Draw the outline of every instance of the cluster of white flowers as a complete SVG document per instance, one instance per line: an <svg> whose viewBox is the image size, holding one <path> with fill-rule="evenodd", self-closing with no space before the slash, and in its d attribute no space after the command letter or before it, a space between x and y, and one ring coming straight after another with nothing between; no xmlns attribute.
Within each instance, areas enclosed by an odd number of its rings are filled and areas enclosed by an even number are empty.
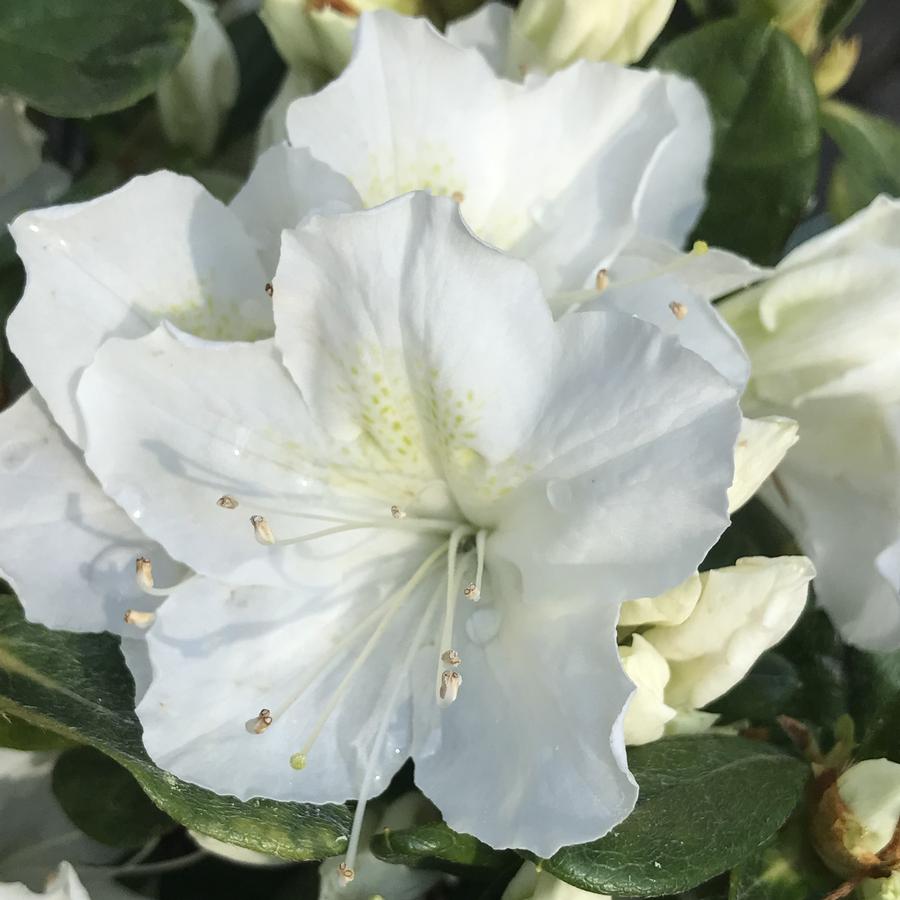
<svg viewBox="0 0 900 900"><path fill-rule="evenodd" d="M732 687L799 618L815 568L807 557L747 558L728 568L697 572L721 532L800 438L764 494L790 522L819 571L819 595L849 638L862 644L900 645L900 482L897 478L891 279L900 266L890 200L790 255L774 274L702 243L680 252L702 208L713 130L701 91L681 77L620 66L643 55L672 3L596 4L597 28L573 21L573 5L524 2L516 14L494 3L441 35L424 21L363 5L419 13L417 2L324 4L279 29L289 0L270 0L263 12L285 55L306 54L331 75L347 66L326 88L288 107L284 141L263 152L241 193L226 207L191 179L160 171L89 202L25 213L11 227L28 276L24 296L8 322L9 342L35 387L0 417L0 567L32 620L60 629L116 631L136 680L145 745L153 760L178 776L223 794L324 803L359 798L346 856L329 864L336 882L353 880L367 825L365 807L410 756L418 784L452 828L542 856L605 833L629 814L637 798L624 747L712 724L703 707ZM208 7L195 1L196 44L158 96L172 138L188 129L199 153L209 150L236 89L233 62L200 84L190 68L221 28ZM526 866L511 897L564 897ZM215 113L179 119L173 98L203 98L215 85ZM746 287L724 305L728 326L710 301Z"/></svg>

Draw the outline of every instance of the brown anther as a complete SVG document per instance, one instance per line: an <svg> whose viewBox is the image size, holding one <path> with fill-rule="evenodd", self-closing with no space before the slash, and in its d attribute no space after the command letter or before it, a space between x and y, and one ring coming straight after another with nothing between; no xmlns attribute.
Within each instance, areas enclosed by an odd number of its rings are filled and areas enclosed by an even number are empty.
<svg viewBox="0 0 900 900"><path fill-rule="evenodd" d="M353 881L355 874L354 870L345 863L343 862L339 864L338 871L341 882L345 885Z"/></svg>
<svg viewBox="0 0 900 900"><path fill-rule="evenodd" d="M361 14L358 8L357 8L347 0L308 0L308 9L318 11L322 11L329 8L341 14L353 17L357 17Z"/></svg>
<svg viewBox="0 0 900 900"><path fill-rule="evenodd" d="M235 498L229 495L222 495L216 502L220 508L232 510L238 507L239 503Z"/></svg>
<svg viewBox="0 0 900 900"><path fill-rule="evenodd" d="M274 535L268 523L264 517L260 515L252 515L250 519L257 541L262 544L271 545L276 542Z"/></svg>
<svg viewBox="0 0 900 900"><path fill-rule="evenodd" d="M449 665L458 666L461 662L461 658L456 650L450 649L441 654L442 661Z"/></svg>
<svg viewBox="0 0 900 900"><path fill-rule="evenodd" d="M152 590L154 586L154 582L151 562L147 557L140 556L136 558L135 567L135 577L138 585L146 589Z"/></svg>
<svg viewBox="0 0 900 900"><path fill-rule="evenodd" d="M124 620L126 624L134 625L143 628L149 627L156 618L156 614L152 612L129 609L124 613Z"/></svg>
<svg viewBox="0 0 900 900"><path fill-rule="evenodd" d="M674 301L669 304L669 308L675 317L679 321L684 319L688 313L688 307L684 304L677 301Z"/></svg>
<svg viewBox="0 0 900 900"><path fill-rule="evenodd" d="M265 292L270 298L273 297L274 291L273 285L270 281L265 284Z"/></svg>
<svg viewBox="0 0 900 900"><path fill-rule="evenodd" d="M454 191L451 195L451 199L457 203L457 204L461 204L465 199L465 194L461 191Z"/></svg>
<svg viewBox="0 0 900 900"><path fill-rule="evenodd" d="M253 730L255 734L261 734L271 725L273 720L271 712L267 707L260 710L255 723Z"/></svg>
<svg viewBox="0 0 900 900"><path fill-rule="evenodd" d="M475 582L470 582L464 589L463 593L466 598L475 601L479 600L481 592L479 588Z"/></svg>
<svg viewBox="0 0 900 900"><path fill-rule="evenodd" d="M397 505L392 505L390 509L391 514L394 519L399 520L406 518L406 513Z"/></svg>
<svg viewBox="0 0 900 900"><path fill-rule="evenodd" d="M439 691L439 696L441 700L445 700L449 703L454 702L457 697L459 689L462 683L462 678L459 672L455 671L443 671L441 678L441 683Z"/></svg>
<svg viewBox="0 0 900 900"><path fill-rule="evenodd" d="M607 268L602 268L597 271L595 282L595 287L598 293L603 291L609 286L609 276Z"/></svg>

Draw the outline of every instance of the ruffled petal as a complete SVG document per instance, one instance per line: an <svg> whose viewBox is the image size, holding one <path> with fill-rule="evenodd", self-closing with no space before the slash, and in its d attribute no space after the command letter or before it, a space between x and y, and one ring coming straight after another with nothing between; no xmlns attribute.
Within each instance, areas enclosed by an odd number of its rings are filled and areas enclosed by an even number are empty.
<svg viewBox="0 0 900 900"><path fill-rule="evenodd" d="M0 416L0 571L18 595L28 619L53 628L77 631L107 631L132 636L138 631L122 619L127 609L154 610L161 600L144 594L135 582L135 561L138 556L151 556L158 584L171 584L181 579L187 570L172 561L161 548L139 530L101 488L84 463L81 452L71 444L53 422L34 389Z"/></svg>
<svg viewBox="0 0 900 900"><path fill-rule="evenodd" d="M772 474L790 449L798 440L798 423L792 419L779 416L770 416L758 419L743 419L735 450L735 477L728 494L729 512L734 513L755 494L764 481Z"/></svg>
<svg viewBox="0 0 900 900"><path fill-rule="evenodd" d="M9 343L60 426L80 446L83 442L83 427L74 403L79 376L107 337L140 337L165 318L190 333L214 339L253 339L272 333L271 304L265 293L266 277L238 220L194 180L166 172L136 178L117 191L87 202L25 213L10 227L28 274L24 296L8 320Z"/></svg>

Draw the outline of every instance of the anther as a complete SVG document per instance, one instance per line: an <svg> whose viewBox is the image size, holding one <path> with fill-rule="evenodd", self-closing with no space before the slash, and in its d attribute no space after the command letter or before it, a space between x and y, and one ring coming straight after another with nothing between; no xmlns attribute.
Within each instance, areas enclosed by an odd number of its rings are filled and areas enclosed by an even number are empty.
<svg viewBox="0 0 900 900"><path fill-rule="evenodd" d="M153 590L154 584L151 561L147 557L140 556L136 558L135 567L135 578L139 587L144 590Z"/></svg>
<svg viewBox="0 0 900 900"><path fill-rule="evenodd" d="M457 651L453 649L449 649L442 654L441 657L442 661L449 665L456 666L460 665L461 661L461 658Z"/></svg>
<svg viewBox="0 0 900 900"><path fill-rule="evenodd" d="M454 191L451 195L451 199L457 203L457 204L461 204L465 200L465 196L463 192L459 191Z"/></svg>
<svg viewBox="0 0 900 900"><path fill-rule="evenodd" d="M595 288L598 293L603 291L609 286L609 276L607 268L602 268L597 271L595 282Z"/></svg>
<svg viewBox="0 0 900 900"><path fill-rule="evenodd" d="M265 287L265 291L267 295L271 298L274 292L273 285L270 283L266 283Z"/></svg>
<svg viewBox="0 0 900 900"><path fill-rule="evenodd" d="M669 308L675 317L679 321L684 319L688 313L688 307L684 304L678 301L674 301L669 304Z"/></svg>
<svg viewBox="0 0 900 900"><path fill-rule="evenodd" d="M405 519L407 514L397 505L392 505L390 509L392 517L396 520L400 520Z"/></svg>
<svg viewBox="0 0 900 900"><path fill-rule="evenodd" d="M355 873L353 869L349 867L346 863L342 862L338 868L339 876L342 886L345 886L351 882L355 878Z"/></svg>
<svg viewBox="0 0 900 900"><path fill-rule="evenodd" d="M455 701L462 683L462 677L458 671L443 671L441 678L441 684L439 692L439 696L442 701L446 701L448 704Z"/></svg>
<svg viewBox="0 0 900 900"><path fill-rule="evenodd" d="M480 589L475 582L471 582L465 587L463 592L465 597L473 601L478 601L480 598Z"/></svg>
<svg viewBox="0 0 900 900"><path fill-rule="evenodd" d="M708 243L702 240L698 240L694 242L692 249L692 253L698 255L702 255L708 252L709 248Z"/></svg>
<svg viewBox="0 0 900 900"><path fill-rule="evenodd" d="M300 752L298 752L291 755L289 761L292 768L299 771L305 769L307 762L307 758L305 754Z"/></svg>
<svg viewBox="0 0 900 900"><path fill-rule="evenodd" d="M273 720L271 712L268 708L263 708L256 717L250 720L246 723L246 727L249 732L256 734L261 734L272 724Z"/></svg>
<svg viewBox="0 0 900 900"><path fill-rule="evenodd" d="M216 502L220 508L232 510L238 507L239 503L235 498L229 495L222 495Z"/></svg>
<svg viewBox="0 0 900 900"><path fill-rule="evenodd" d="M148 628L154 621L157 615L153 612L130 609L125 612L124 618L125 623L142 628Z"/></svg>
<svg viewBox="0 0 900 900"><path fill-rule="evenodd" d="M250 521L253 527L256 539L260 544L271 545L276 542L273 532L265 518L260 515L254 515L250 517Z"/></svg>

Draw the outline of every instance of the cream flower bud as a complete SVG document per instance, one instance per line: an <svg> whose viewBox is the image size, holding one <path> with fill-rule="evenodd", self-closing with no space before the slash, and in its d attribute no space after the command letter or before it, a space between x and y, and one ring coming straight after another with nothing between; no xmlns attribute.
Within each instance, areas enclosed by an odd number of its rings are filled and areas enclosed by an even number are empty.
<svg viewBox="0 0 900 900"><path fill-rule="evenodd" d="M187 50L177 66L160 81L156 95L161 125L168 140L174 144L187 146L200 157L211 153L224 122L237 97L239 86L239 71L236 53L224 28L217 18L215 6L207 0L182 0L194 16L194 32Z"/></svg>
<svg viewBox="0 0 900 900"><path fill-rule="evenodd" d="M656 597L627 600L621 607L618 625L623 628L645 625L678 625L686 620L696 605L701 593L702 586L699 574L695 574L677 586Z"/></svg>
<svg viewBox="0 0 900 900"><path fill-rule="evenodd" d="M665 658L647 641L639 635L634 634L630 645L620 646L619 651L624 671L636 687L626 712L624 723L625 742L629 745L638 745L651 742L663 736L666 724L676 716L676 710L665 704L665 690L670 678L670 668Z"/></svg>
<svg viewBox="0 0 900 900"><path fill-rule="evenodd" d="M423 14L424 0L264 0L261 14L279 53L291 69L301 73L318 70L323 81L343 70L350 58L356 24L361 13L381 9L388 9L402 14L414 16Z"/></svg>
<svg viewBox="0 0 900 900"><path fill-rule="evenodd" d="M696 606L687 619L679 625L653 627L643 637L669 662L671 677L665 691L665 703L680 709L700 708L726 692L743 677L762 653L782 639L798 618L806 602L808 584L815 572L806 557L784 557L773 559L758 557L738 560L735 566L700 573L701 593Z"/></svg>
<svg viewBox="0 0 900 900"><path fill-rule="evenodd" d="M862 761L850 767L823 793L815 810L812 827L814 843L823 860L837 873L846 877L882 870L884 874L900 866L900 764L882 758Z"/></svg>
<svg viewBox="0 0 900 900"><path fill-rule="evenodd" d="M500 900L589 900L611 900L608 896L588 892L562 881L543 871L538 871L534 863L525 862L507 886Z"/></svg>
<svg viewBox="0 0 900 900"><path fill-rule="evenodd" d="M675 0L618 0L614 2L585 2L581 0L523 0L514 18L514 28L536 51L536 62L545 70L552 71L566 67L578 59L605 60L622 63L631 63L641 58L667 21Z"/></svg>

